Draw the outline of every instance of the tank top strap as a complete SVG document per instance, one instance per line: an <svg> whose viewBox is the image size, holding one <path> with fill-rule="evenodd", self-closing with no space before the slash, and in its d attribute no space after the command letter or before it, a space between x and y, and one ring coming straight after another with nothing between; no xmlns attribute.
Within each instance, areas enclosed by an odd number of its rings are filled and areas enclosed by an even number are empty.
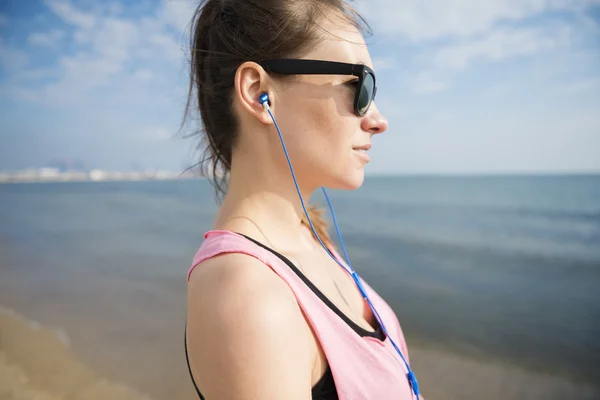
<svg viewBox="0 0 600 400"><path fill-rule="evenodd" d="M268 264L271 257L267 251L251 242L242 236L233 232L224 230L210 230L204 234L204 240L195 255L191 266L187 274L187 280L189 281L190 276L194 269L201 263L206 260L219 255L229 253L240 253L255 257L263 263Z"/></svg>
<svg viewBox="0 0 600 400"><path fill-rule="evenodd" d="M299 275L299 271L295 273L292 266L287 264L271 251L241 234L225 230L212 230L205 233L205 238L195 256L187 275L188 282L192 272L203 261L221 254L232 253L245 254L256 258L276 273L290 288L311 324L318 325L314 328L318 331L322 329L335 329L339 333L353 334L353 329L336 316L334 311L324 303Z"/></svg>
<svg viewBox="0 0 600 400"><path fill-rule="evenodd" d="M244 236L238 233L226 230L210 230L204 234L204 240L194 257L192 264L187 274L188 281L193 270L202 262L208 259L222 254L233 253L244 254L254 257L270 268L288 284L295 293L296 297L304 297L313 295L309 288L305 285L295 272L278 257L270 251Z"/></svg>

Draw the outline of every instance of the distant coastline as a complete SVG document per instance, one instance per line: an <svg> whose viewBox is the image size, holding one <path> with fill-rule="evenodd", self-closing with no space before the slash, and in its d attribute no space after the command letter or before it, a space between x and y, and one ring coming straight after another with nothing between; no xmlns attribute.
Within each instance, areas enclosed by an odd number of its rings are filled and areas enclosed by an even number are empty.
<svg viewBox="0 0 600 400"><path fill-rule="evenodd" d="M133 181L173 180L202 179L206 177L196 169L187 169L180 172L165 170L131 171L108 171L100 169L93 169L88 171L78 170L63 170L56 168L43 167L14 171L0 171L0 183L31 183L44 182L48 183L71 182ZM505 172L436 172L425 172L421 173L409 172L400 172L396 173L384 172L366 173L366 177L377 178L401 178L430 179L458 178L473 179L500 178L533 178L546 177L550 178L573 177L587 177L600 176L600 171L507 171Z"/></svg>
<svg viewBox="0 0 600 400"><path fill-rule="evenodd" d="M0 183L28 183L45 182L49 183L64 182L93 182L116 181L136 181L159 180L176 180L200 178L203 177L196 172L191 170L180 172L162 170L137 172L139 171L106 171L98 169L87 171L69 170L63 171L53 168L38 168L18 171L4 172L0 172Z"/></svg>

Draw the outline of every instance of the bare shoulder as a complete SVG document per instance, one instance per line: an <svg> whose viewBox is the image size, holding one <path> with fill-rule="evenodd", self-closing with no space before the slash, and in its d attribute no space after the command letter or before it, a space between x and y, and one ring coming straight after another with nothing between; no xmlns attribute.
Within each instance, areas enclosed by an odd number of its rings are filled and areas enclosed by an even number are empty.
<svg viewBox="0 0 600 400"><path fill-rule="evenodd" d="M232 253L215 257L205 261L196 267L190 276L188 284L188 308L192 318L196 313L201 313L203 317L217 317L224 322L231 318L238 323L243 320L258 318L271 318L284 315L288 318L302 317L299 307L291 290L285 282L280 278L266 265L252 256L236 253ZM243 314L238 313L243 310Z"/></svg>
<svg viewBox="0 0 600 400"><path fill-rule="evenodd" d="M311 373L315 356L309 345L310 333L300 309L290 288L267 266L253 257L234 253L215 257L205 261L192 272L188 285L188 349L193 376L200 390L207 400L222 398L235 399L310 399L311 385Z"/></svg>

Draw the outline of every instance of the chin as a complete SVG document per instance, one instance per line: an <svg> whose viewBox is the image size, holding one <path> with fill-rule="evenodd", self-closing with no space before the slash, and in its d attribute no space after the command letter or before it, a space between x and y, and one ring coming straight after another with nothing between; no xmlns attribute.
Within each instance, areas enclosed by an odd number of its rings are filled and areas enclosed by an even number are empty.
<svg viewBox="0 0 600 400"><path fill-rule="evenodd" d="M340 190L349 190L347 191L355 190L361 187L364 181L365 176L363 168L360 170L355 170L352 172L340 177L336 185L331 187Z"/></svg>

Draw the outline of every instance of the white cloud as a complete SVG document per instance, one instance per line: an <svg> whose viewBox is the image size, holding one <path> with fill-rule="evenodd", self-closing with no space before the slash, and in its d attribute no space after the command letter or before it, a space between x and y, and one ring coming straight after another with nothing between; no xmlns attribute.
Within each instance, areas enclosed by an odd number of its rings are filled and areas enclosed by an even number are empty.
<svg viewBox="0 0 600 400"><path fill-rule="evenodd" d="M131 21L111 17L103 20L99 29L95 31L92 40L94 50L101 56L113 60L118 60L122 61L128 58L131 51L138 43L138 27Z"/></svg>
<svg viewBox="0 0 600 400"><path fill-rule="evenodd" d="M375 35L387 37L390 44L385 53L394 52L401 56L403 68L412 76L410 85L415 93L435 93L449 89L457 74L475 64L504 61L515 58L528 57L540 57L551 50L564 55L580 43L587 41L600 29L586 14L591 5L600 4L600 0L429 0L425 2L417 0L368 0L364 0L358 9L373 26ZM406 57L406 49L414 48L417 53Z"/></svg>
<svg viewBox="0 0 600 400"><path fill-rule="evenodd" d="M472 59L480 59L496 61L503 60L516 56L526 55L567 45L570 40L570 30L567 26L563 26L559 29L546 30L536 29L512 29L502 28L493 31L482 37L443 47L434 55L434 67L441 69L450 69L465 70Z"/></svg>
<svg viewBox="0 0 600 400"><path fill-rule="evenodd" d="M466 37L488 31L500 21L518 21L544 12L561 10L566 11L579 11L592 4L600 4L600 0L480 0L476 1L466 0L406 0L402 1L392 0L364 0L359 9L368 21L373 21L372 25L376 34L381 34L395 37L399 35L414 42L450 37Z"/></svg>
<svg viewBox="0 0 600 400"><path fill-rule="evenodd" d="M84 101L84 97L87 91L94 88L106 85L111 83L111 77L122 71L123 67L121 61L105 57L90 56L82 54L74 56L61 58L60 63L63 75L60 80L54 83L47 85L44 89L47 102L51 104L55 104Z"/></svg>
<svg viewBox="0 0 600 400"><path fill-rule="evenodd" d="M81 105L86 103L89 99L94 98L91 91L96 88L112 84L112 79L123 70L121 62L105 58L82 53L72 56L66 56L59 59L57 67L51 70L45 69L22 70L11 78L12 85L8 90L17 100L41 104L52 107L60 107L77 104ZM26 84L28 79L33 80L47 77L56 78L47 83L33 87Z"/></svg>
<svg viewBox="0 0 600 400"><path fill-rule="evenodd" d="M50 9L67 23L86 29L90 29L94 27L96 20L95 16L90 13L83 12L74 8L68 0L46 0L45 2Z"/></svg>
<svg viewBox="0 0 600 400"><path fill-rule="evenodd" d="M174 36L164 33L154 33L150 35L149 40L150 43L156 46L159 52L152 56L165 57L170 60L174 61L182 59L184 54L181 45L172 37Z"/></svg>
<svg viewBox="0 0 600 400"><path fill-rule="evenodd" d="M413 84L413 90L417 93L422 94L439 92L447 89L449 85L441 79L437 77L432 73L427 71L417 74L416 78Z"/></svg>
<svg viewBox="0 0 600 400"><path fill-rule="evenodd" d="M192 0L162 0L162 6L158 12L159 19L176 28L181 32L185 32L189 25L199 2Z"/></svg>
<svg viewBox="0 0 600 400"><path fill-rule="evenodd" d="M137 89L134 83L147 85L149 81L155 81L155 74L150 70L157 65L173 65L184 60L184 55L180 45L176 41L173 34L166 31L167 21L159 16L142 18L118 17L106 13L106 7L99 7L95 10L84 12L65 0L48 0L49 9L67 23L75 26L75 30L70 39L77 45L75 54L59 57L54 66L54 72L46 75L55 78L43 85L35 87L18 85L25 82L27 77L35 76L35 72L20 74L20 77L13 76L9 83L13 86L9 92L22 101L30 101L55 106L67 106L73 104L83 104L87 101L106 101L111 104L118 103L121 99L117 96L123 96L137 102L144 98L143 92L148 88ZM61 35L57 31L51 35L34 33L29 36L30 44L48 45ZM113 85L112 95L94 96L95 89ZM159 14L172 8L160 6L155 13ZM15 63L15 57L2 57L7 62ZM116 13L118 3L114 2L109 8ZM129 93L123 92L126 81ZM142 60L140 54L147 54L147 58ZM132 75L136 80L129 82Z"/></svg>
<svg viewBox="0 0 600 400"><path fill-rule="evenodd" d="M45 33L39 32L34 32L29 35L27 40L30 45L42 46L45 47L54 47L65 35L64 31L58 29L54 29Z"/></svg>
<svg viewBox="0 0 600 400"><path fill-rule="evenodd" d="M414 79L413 88L416 93L430 93L442 91L449 88L449 83L455 74L468 68L473 63L482 62L494 62L503 61L517 57L539 55L544 52L553 51L557 54L564 49L568 49L573 41L573 35L572 28L566 25L537 28L495 28L484 34L468 38L463 38L447 45L434 47L434 51L430 51L430 60L423 62L423 68Z"/></svg>
<svg viewBox="0 0 600 400"><path fill-rule="evenodd" d="M155 75L151 70L145 69L142 69L135 71L134 76L137 79L144 81L148 81L153 79Z"/></svg>
<svg viewBox="0 0 600 400"><path fill-rule="evenodd" d="M396 62L393 58L389 57L382 57L378 58L374 58L372 61L373 61L373 65L375 69L377 72L393 68L393 67Z"/></svg>

